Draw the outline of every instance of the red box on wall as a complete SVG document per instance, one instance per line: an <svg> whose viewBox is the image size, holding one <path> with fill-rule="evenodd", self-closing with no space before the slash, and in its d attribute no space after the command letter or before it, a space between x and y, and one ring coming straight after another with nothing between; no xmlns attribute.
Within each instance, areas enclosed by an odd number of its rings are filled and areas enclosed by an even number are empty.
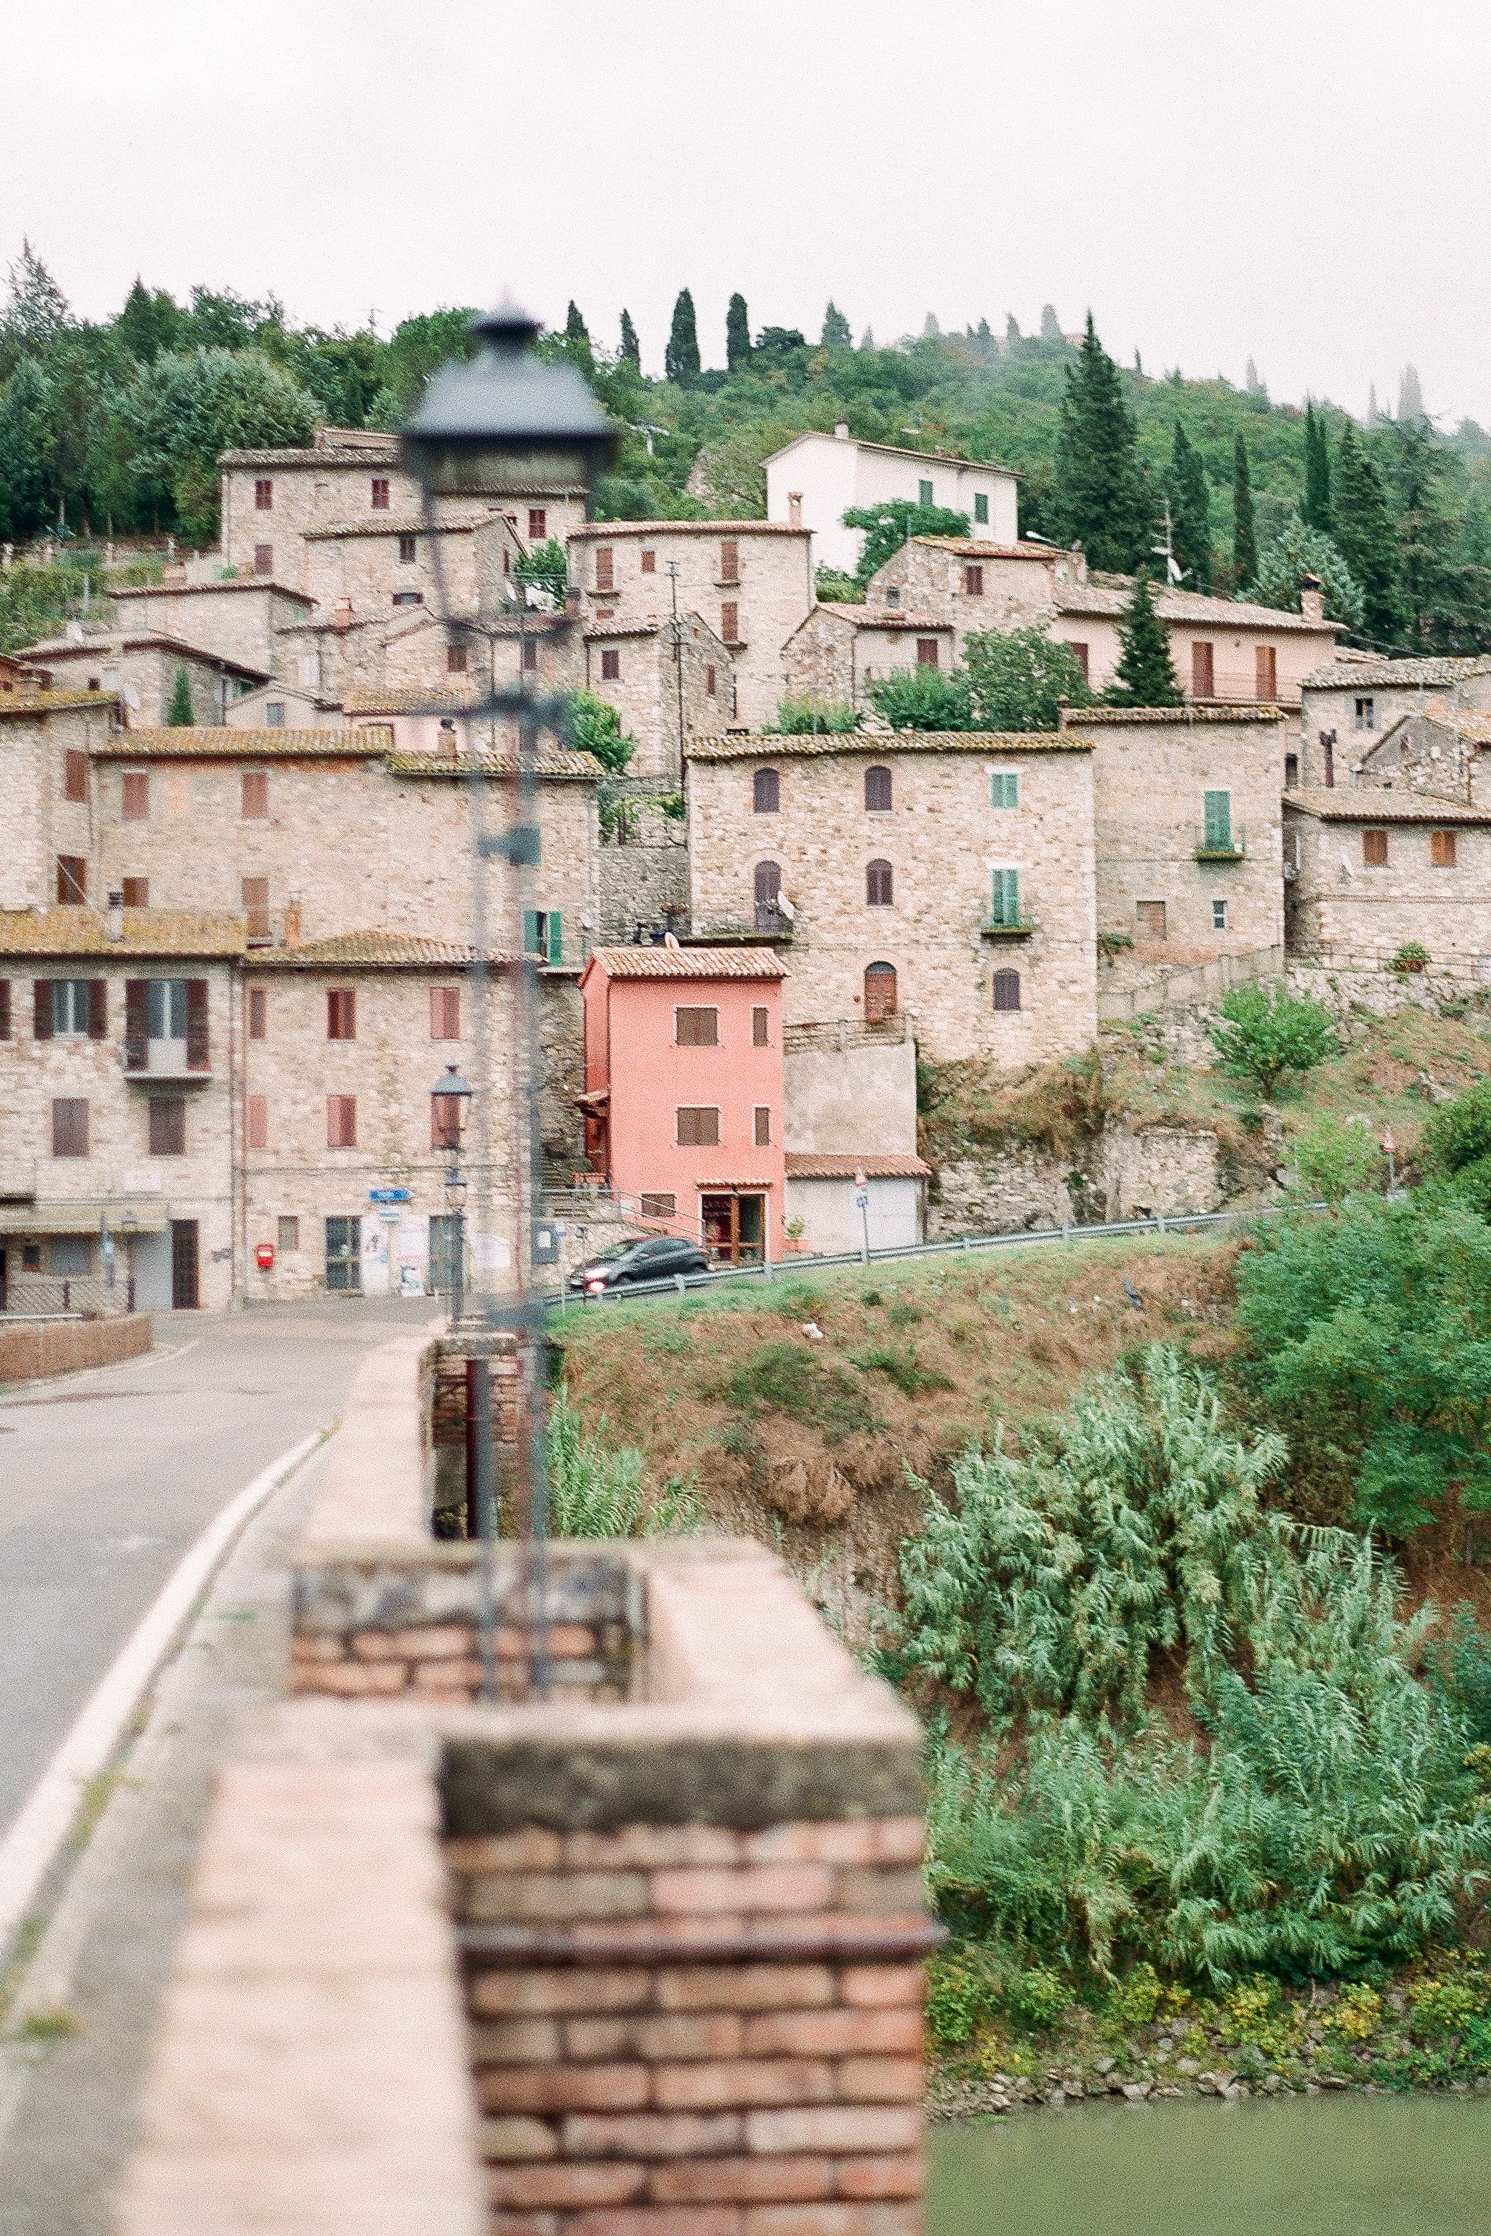
<svg viewBox="0 0 1491 2236"><path fill-rule="evenodd" d="M261 1242L256 1246L255 1257L258 1269L266 1271L274 1268L275 1258L275 1246L268 1242Z"/></svg>

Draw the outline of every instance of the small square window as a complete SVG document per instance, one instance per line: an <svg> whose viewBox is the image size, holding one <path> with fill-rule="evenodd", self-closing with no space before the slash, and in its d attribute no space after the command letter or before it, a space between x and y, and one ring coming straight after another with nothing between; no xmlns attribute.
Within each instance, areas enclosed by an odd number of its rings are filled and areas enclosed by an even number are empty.
<svg viewBox="0 0 1491 2236"><path fill-rule="evenodd" d="M916 659L918 667L936 669L939 665L939 644L936 638L918 638L916 645Z"/></svg>
<svg viewBox="0 0 1491 2236"><path fill-rule="evenodd" d="M652 575L656 573L656 550L645 549L641 552L640 561L640 571L644 574Z"/></svg>
<svg viewBox="0 0 1491 2236"><path fill-rule="evenodd" d="M603 648L601 655L601 672L602 680L615 681L620 679L620 651L615 648Z"/></svg>
<svg viewBox="0 0 1491 2236"><path fill-rule="evenodd" d="M265 726L272 728L284 728L286 724L286 707L284 702L271 701L265 704Z"/></svg>
<svg viewBox="0 0 1491 2236"><path fill-rule="evenodd" d="M530 543L543 542L547 537L547 514L545 508L528 508L528 539Z"/></svg>
<svg viewBox="0 0 1491 2236"><path fill-rule="evenodd" d="M988 525L990 516L989 511L989 497L987 493L976 493L974 499L974 519L976 525Z"/></svg>
<svg viewBox="0 0 1491 2236"><path fill-rule="evenodd" d="M964 567L964 594L970 596L982 596L984 587L983 575L984 571L981 564L971 564Z"/></svg>
<svg viewBox="0 0 1491 2236"><path fill-rule="evenodd" d="M149 879L142 877L127 877L121 879L121 899L124 909L147 909L149 905Z"/></svg>
<svg viewBox="0 0 1491 2236"><path fill-rule="evenodd" d="M931 480L920 480L918 502L922 507L931 507L934 502L934 488Z"/></svg>
<svg viewBox="0 0 1491 2236"><path fill-rule="evenodd" d="M991 778L991 805L996 809L1019 809L1019 777L1017 772L995 772Z"/></svg>
<svg viewBox="0 0 1491 2236"><path fill-rule="evenodd" d="M1212 924L1214 930L1223 931L1227 930L1227 917L1228 905L1225 899L1218 898L1212 901Z"/></svg>
<svg viewBox="0 0 1491 2236"><path fill-rule="evenodd" d="M423 594L418 591L406 590L393 593L392 601L393 605L401 608L418 607L424 604Z"/></svg>
<svg viewBox="0 0 1491 2236"><path fill-rule="evenodd" d="M273 546L269 544L257 544L254 549L253 571L256 576L269 577L273 575L274 567L274 557Z"/></svg>
<svg viewBox="0 0 1491 2236"><path fill-rule="evenodd" d="M717 1007L678 1007L675 1011L675 1045L682 1047L717 1047L719 1043L719 1013Z"/></svg>
<svg viewBox="0 0 1491 2236"><path fill-rule="evenodd" d="M277 1249L280 1255L298 1252L300 1246L299 1219L295 1216L280 1215L277 1221Z"/></svg>

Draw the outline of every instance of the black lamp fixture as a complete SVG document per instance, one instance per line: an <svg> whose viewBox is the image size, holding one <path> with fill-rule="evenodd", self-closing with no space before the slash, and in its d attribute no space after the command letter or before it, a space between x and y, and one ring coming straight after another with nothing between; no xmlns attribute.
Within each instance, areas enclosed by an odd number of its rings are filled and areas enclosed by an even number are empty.
<svg viewBox="0 0 1491 2236"><path fill-rule="evenodd" d="M570 487L589 494L595 478L615 457L617 435L578 370L566 363L543 361L533 353L539 325L511 300L472 321L471 332L478 344L475 355L446 365L434 375L402 436L405 463L429 493L496 496L529 491L537 484Z"/></svg>

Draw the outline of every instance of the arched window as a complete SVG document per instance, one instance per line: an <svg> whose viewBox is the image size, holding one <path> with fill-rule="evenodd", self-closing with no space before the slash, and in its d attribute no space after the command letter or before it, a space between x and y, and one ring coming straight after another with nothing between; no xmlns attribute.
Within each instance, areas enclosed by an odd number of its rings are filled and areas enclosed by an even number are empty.
<svg viewBox="0 0 1491 2236"><path fill-rule="evenodd" d="M781 888L781 873L779 864L773 861L763 861L757 865L754 874L755 930L768 931L780 929L782 922L777 903Z"/></svg>
<svg viewBox="0 0 1491 2236"><path fill-rule="evenodd" d="M893 906L893 874L891 862L884 860L877 860L869 863L866 870L866 898L868 906Z"/></svg>
<svg viewBox="0 0 1491 2236"><path fill-rule="evenodd" d="M780 772L774 768L762 768L755 771L753 779L753 811L758 814L780 812Z"/></svg>
<svg viewBox="0 0 1491 2236"><path fill-rule="evenodd" d="M891 812L893 805L893 791L892 772L888 767L872 766L865 771L865 810L872 812Z"/></svg>
<svg viewBox="0 0 1491 2236"><path fill-rule="evenodd" d="M897 974L894 966L886 962L876 962L867 966L864 976L864 1005L865 1023L873 1025L883 1023L895 1016L897 1011Z"/></svg>
<svg viewBox="0 0 1491 2236"><path fill-rule="evenodd" d="M993 1005L995 1012L1020 1012L1021 1006L1020 973L1014 969L1000 969L993 974Z"/></svg>

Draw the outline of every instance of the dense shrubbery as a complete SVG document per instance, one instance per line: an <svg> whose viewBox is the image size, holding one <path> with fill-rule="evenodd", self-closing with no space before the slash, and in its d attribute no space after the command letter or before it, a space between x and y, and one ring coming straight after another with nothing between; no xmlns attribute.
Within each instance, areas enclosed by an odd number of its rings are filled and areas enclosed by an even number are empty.
<svg viewBox="0 0 1491 2236"><path fill-rule="evenodd" d="M691 1483L670 1479L659 1491L648 1490L643 1452L632 1446L611 1447L606 1440L604 1420L589 1434L566 1394L561 1390L551 1410L548 1426L549 1527L553 1536L586 1539L687 1534L700 1526L700 1508Z"/></svg>
<svg viewBox="0 0 1491 2236"><path fill-rule="evenodd" d="M1311 1069L1337 1053L1339 1045L1328 1013L1317 1001L1292 997L1282 982L1272 987L1252 983L1227 992L1220 1005L1220 1021L1211 1034L1221 1070L1254 1083L1264 1095L1271 1095L1285 1076Z"/></svg>

